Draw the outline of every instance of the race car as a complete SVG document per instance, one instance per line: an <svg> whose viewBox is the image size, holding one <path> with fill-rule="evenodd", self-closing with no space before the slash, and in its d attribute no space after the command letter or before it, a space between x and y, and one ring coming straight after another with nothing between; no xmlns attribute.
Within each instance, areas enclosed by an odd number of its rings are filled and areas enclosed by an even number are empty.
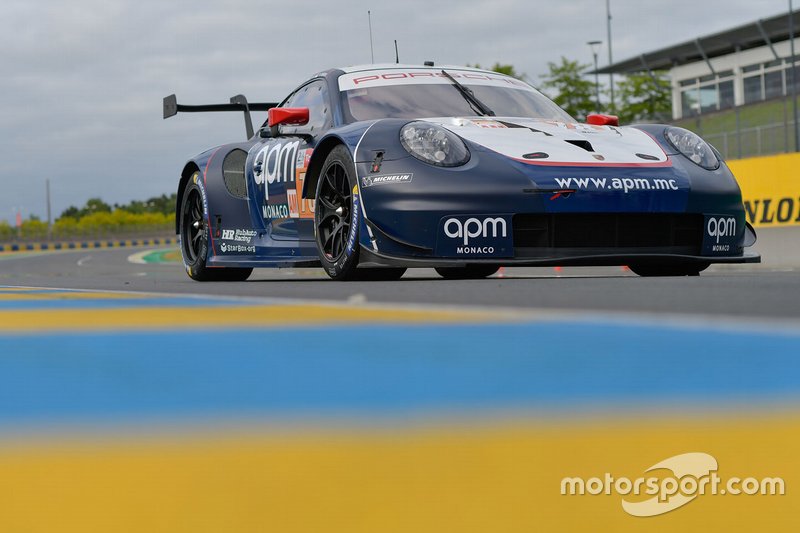
<svg viewBox="0 0 800 533"><path fill-rule="evenodd" d="M694 133L677 127L651 124L620 127L616 116L594 114L581 124L527 82L494 72L455 66L435 66L430 62L422 66L391 64L330 69L310 77L280 103L250 103L240 94L226 104L191 106L178 104L174 94L164 99L164 119L183 111L244 111L248 140L212 148L189 160L180 174L175 222L187 274L197 281L245 280L255 267L322 267L334 280L399 279L409 267L433 267L444 278L485 278L504 266L626 265L639 276L696 275L713 263L760 262L760 256L748 249L757 237L746 219L739 186L718 152ZM267 120L254 132L250 112L267 111Z"/></svg>

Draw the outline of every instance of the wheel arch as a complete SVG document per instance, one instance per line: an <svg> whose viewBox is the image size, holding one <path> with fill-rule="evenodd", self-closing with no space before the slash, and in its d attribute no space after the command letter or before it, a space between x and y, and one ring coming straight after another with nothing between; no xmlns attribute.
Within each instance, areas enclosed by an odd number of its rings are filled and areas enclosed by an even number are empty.
<svg viewBox="0 0 800 533"><path fill-rule="evenodd" d="M175 210L175 230L176 234L180 234L180 212L183 200L183 196L186 185L193 174L200 171L199 166L194 161L190 161L183 168L179 182L177 193L177 198Z"/></svg>
<svg viewBox="0 0 800 533"><path fill-rule="evenodd" d="M316 197L316 192L318 180L325 161L327 157L334 148L339 145L347 145L340 137L334 135L323 138L315 148L310 161L303 186L302 197L305 199L312 199Z"/></svg>

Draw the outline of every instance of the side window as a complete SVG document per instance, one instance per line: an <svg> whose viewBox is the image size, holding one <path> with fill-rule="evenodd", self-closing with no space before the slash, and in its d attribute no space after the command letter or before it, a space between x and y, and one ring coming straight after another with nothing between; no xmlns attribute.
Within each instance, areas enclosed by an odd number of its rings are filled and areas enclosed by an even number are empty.
<svg viewBox="0 0 800 533"><path fill-rule="evenodd" d="M284 134L301 133L315 135L329 127L331 123L330 116L329 102L325 83L321 80L317 80L302 87L289 97L283 105L285 107L305 107L309 108L309 120L308 124L301 126L282 126L280 131Z"/></svg>

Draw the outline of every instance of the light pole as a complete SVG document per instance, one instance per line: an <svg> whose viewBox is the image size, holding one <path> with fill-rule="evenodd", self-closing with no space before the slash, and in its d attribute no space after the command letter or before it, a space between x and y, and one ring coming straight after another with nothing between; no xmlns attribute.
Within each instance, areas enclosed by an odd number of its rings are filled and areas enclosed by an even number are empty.
<svg viewBox="0 0 800 533"><path fill-rule="evenodd" d="M611 22L612 18L610 10L610 0L606 0L607 21L608 49L608 56L609 66L613 65L612 49L611 26ZM610 70L609 75L611 106L612 113L615 109L614 85L613 74Z"/></svg>
<svg viewBox="0 0 800 533"><path fill-rule="evenodd" d="M795 40L793 7L793 0L789 0L789 13L790 47L792 82L792 100L794 121L795 151L800 153L800 124L798 120L797 87L798 83L797 76L797 66L795 62Z"/></svg>
<svg viewBox="0 0 800 533"><path fill-rule="evenodd" d="M587 45L589 45L592 51L594 62L595 85L596 95L596 112L600 113L601 110L600 105L600 92L599 85L598 62L598 51L596 47L602 44L602 41L596 40L587 42Z"/></svg>

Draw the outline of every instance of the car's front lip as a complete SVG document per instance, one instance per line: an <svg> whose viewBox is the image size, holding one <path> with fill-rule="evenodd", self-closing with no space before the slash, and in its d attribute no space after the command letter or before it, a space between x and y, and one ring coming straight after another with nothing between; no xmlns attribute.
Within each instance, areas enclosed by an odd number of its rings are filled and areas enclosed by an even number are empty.
<svg viewBox="0 0 800 533"><path fill-rule="evenodd" d="M748 250L737 256L705 256L689 254L649 252L634 252L617 249L567 250L561 248L559 255L543 257L485 258L448 258L432 257L422 258L390 255L362 246L359 265L363 267L417 267L421 268L452 267L461 267L474 264L486 264L521 267L526 266L535 267L558 266L615 266L635 264L718 264L761 263L761 257L758 253Z"/></svg>

